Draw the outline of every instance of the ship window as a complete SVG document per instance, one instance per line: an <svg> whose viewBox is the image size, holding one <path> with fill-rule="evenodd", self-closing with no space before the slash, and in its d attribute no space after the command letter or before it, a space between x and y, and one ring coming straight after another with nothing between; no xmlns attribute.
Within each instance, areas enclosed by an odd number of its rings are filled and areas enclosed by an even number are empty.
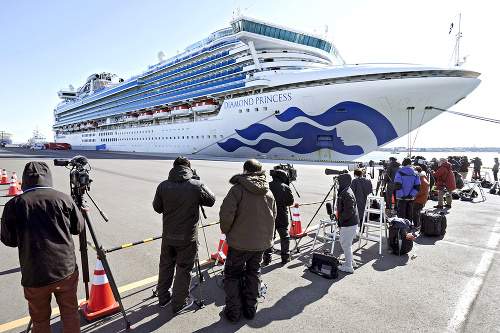
<svg viewBox="0 0 500 333"><path fill-rule="evenodd" d="M251 110L247 109L246 108L246 112L249 112Z"/></svg>
<svg viewBox="0 0 500 333"><path fill-rule="evenodd" d="M263 107L263 111L267 111L267 107Z"/></svg>
<svg viewBox="0 0 500 333"><path fill-rule="evenodd" d="M239 113L242 113L242 110L240 108Z"/></svg>
<svg viewBox="0 0 500 333"><path fill-rule="evenodd" d="M204 135L202 135L201 137L203 140L204 136Z"/></svg>

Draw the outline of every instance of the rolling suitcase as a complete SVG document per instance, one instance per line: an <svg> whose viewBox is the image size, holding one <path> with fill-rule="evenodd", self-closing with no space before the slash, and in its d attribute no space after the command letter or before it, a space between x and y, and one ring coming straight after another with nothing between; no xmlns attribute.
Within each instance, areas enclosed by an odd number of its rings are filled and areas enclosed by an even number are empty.
<svg viewBox="0 0 500 333"><path fill-rule="evenodd" d="M425 236L440 236L445 234L447 226L447 221L446 217L443 212L438 213L428 212L423 212L421 215L421 233Z"/></svg>
<svg viewBox="0 0 500 333"><path fill-rule="evenodd" d="M400 218L394 218L390 227L389 228L389 245L391 250L393 254L398 255L405 254L411 251L413 247L413 237L407 237L407 235L411 235L410 233L411 227L411 223L409 220Z"/></svg>

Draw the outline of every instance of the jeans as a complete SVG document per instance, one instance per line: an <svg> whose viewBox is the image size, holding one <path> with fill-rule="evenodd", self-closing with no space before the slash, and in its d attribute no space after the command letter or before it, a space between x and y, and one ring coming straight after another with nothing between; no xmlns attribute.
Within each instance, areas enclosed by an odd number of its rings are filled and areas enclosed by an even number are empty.
<svg viewBox="0 0 500 333"><path fill-rule="evenodd" d="M171 297L172 299L172 309L181 308L189 294L189 289L191 281L191 274L196 256L197 250L197 244L195 240L187 245L175 246L162 243L159 267L159 274L157 290L160 303L164 303ZM175 279L173 283L172 296L169 291L172 284L174 273L175 268Z"/></svg>
<svg viewBox="0 0 500 333"><path fill-rule="evenodd" d="M43 287L34 288L28 287L24 287L24 294L25 298L28 302L29 308L29 313L32 320L33 328L32 333L41 333L50 332L51 298L53 292L60 310L62 325L64 333L80 333L80 316L78 312L77 294L78 278L79 273L76 271L68 277L62 280Z"/></svg>
<svg viewBox="0 0 500 333"><path fill-rule="evenodd" d="M352 267L353 256L352 253L352 242L354 238L356 235L358 225L353 225L355 226L341 227L340 230L340 234L339 241L340 239L340 244L343 250L345 258L345 265L351 267Z"/></svg>
<svg viewBox="0 0 500 333"><path fill-rule="evenodd" d="M247 251L235 249L229 245L225 265L225 280L224 289L226 294L225 301L225 314L228 319L232 321L237 321L240 317L242 309L247 317L254 317L257 309L257 298L259 294L260 284L260 270L263 253L263 251ZM244 286L242 278L245 279Z"/></svg>

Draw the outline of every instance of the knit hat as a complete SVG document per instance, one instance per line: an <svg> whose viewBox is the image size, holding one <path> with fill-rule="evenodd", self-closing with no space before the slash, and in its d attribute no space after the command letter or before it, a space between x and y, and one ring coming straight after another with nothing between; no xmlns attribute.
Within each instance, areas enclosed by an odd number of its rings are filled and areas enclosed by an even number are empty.
<svg viewBox="0 0 500 333"><path fill-rule="evenodd" d="M411 164L411 159L409 158L404 158L403 163L402 161L402 166L412 165Z"/></svg>
<svg viewBox="0 0 500 333"><path fill-rule="evenodd" d="M441 158L440 157L439 162L440 165L447 162L447 159L445 158Z"/></svg>

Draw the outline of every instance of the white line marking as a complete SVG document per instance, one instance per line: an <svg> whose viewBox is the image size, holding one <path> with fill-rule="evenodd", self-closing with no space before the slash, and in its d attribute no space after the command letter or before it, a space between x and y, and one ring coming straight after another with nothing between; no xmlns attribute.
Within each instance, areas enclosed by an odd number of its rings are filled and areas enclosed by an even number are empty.
<svg viewBox="0 0 500 333"><path fill-rule="evenodd" d="M496 251L487 250L483 255L479 264L473 276L469 281L464 289L455 309L455 312L448 325L447 330L449 332L457 332L460 328L469 313L472 304L476 298L483 283L485 275L488 271L492 263L494 255ZM487 248L496 249L500 241L500 235L498 232L500 229L500 218L499 218L491 234L487 244Z"/></svg>

